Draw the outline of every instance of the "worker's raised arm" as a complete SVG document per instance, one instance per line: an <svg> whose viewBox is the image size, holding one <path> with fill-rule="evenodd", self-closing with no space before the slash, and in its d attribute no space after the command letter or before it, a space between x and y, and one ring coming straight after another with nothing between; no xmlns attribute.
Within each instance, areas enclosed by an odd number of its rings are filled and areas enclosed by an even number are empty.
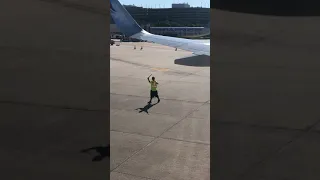
<svg viewBox="0 0 320 180"><path fill-rule="evenodd" d="M150 84L150 80L149 79L152 74L147 78Z"/></svg>

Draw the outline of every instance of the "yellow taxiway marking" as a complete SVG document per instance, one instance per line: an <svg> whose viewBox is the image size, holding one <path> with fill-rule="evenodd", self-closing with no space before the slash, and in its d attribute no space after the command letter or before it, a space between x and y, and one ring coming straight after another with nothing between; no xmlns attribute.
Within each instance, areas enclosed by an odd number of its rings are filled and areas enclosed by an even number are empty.
<svg viewBox="0 0 320 180"><path fill-rule="evenodd" d="M152 70L165 72L165 71L169 71L169 69L167 68L151 68Z"/></svg>

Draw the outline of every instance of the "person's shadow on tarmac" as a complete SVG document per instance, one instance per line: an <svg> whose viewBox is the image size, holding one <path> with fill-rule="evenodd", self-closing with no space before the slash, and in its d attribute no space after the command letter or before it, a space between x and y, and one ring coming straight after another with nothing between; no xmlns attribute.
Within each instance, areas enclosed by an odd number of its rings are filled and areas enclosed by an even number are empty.
<svg viewBox="0 0 320 180"><path fill-rule="evenodd" d="M90 151L95 150L98 154L97 156L93 157L92 161L100 161L104 159L106 157L110 157L110 146L108 145L106 146L99 146L86 149L80 151L83 153L88 153Z"/></svg>
<svg viewBox="0 0 320 180"><path fill-rule="evenodd" d="M148 110L155 105L159 103L160 102L158 102L154 104L148 102L147 105L146 105L142 108L138 108L135 110L140 110L139 113L144 112L148 114L149 114Z"/></svg>

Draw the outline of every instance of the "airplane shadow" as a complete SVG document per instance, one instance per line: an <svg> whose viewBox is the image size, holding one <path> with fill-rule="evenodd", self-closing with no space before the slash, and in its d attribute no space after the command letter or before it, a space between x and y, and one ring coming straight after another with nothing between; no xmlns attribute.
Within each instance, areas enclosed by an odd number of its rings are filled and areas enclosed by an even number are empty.
<svg viewBox="0 0 320 180"><path fill-rule="evenodd" d="M110 157L110 146L108 145L106 146L99 146L93 147L86 149L81 150L82 153L88 153L89 151L93 151L93 150L97 152L98 154L97 156L93 157L92 161L101 161L106 157Z"/></svg>
<svg viewBox="0 0 320 180"><path fill-rule="evenodd" d="M202 55L198 55L200 56L195 56L180 58L175 60L174 63L180 65L190 66L205 67L209 67L210 65L210 57L208 56Z"/></svg>
<svg viewBox="0 0 320 180"><path fill-rule="evenodd" d="M159 103L157 103L153 104L149 103L142 108L138 108L135 110L139 110L139 113L144 112L148 114L149 114L148 110L155 105Z"/></svg>

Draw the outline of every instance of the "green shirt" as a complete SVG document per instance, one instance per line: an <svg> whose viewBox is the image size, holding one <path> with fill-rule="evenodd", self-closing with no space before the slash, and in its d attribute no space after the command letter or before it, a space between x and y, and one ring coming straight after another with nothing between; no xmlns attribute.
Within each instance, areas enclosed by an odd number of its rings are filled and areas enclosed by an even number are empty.
<svg viewBox="0 0 320 180"><path fill-rule="evenodd" d="M150 81L151 87L151 91L157 91L157 82L155 81Z"/></svg>

